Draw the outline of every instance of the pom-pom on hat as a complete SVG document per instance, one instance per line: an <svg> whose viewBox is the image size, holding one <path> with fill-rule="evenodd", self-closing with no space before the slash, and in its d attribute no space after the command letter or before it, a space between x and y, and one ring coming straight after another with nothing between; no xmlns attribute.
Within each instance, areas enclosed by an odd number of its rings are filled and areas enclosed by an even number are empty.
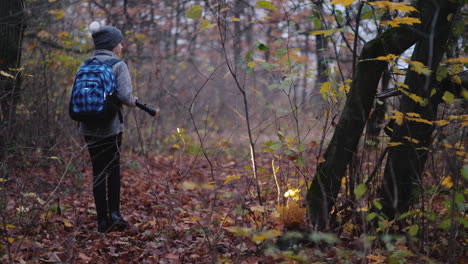
<svg viewBox="0 0 468 264"><path fill-rule="evenodd" d="M90 29L93 31L92 35L94 43L95 49L101 49L112 50L123 40L123 36L122 32L118 29L114 27L110 26L99 26L99 23L93 21L90 25Z"/></svg>

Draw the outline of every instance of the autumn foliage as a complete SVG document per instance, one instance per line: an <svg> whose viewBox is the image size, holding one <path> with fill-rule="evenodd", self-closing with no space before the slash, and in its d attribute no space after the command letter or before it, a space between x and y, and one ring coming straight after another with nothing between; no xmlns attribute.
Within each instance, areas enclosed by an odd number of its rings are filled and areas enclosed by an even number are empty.
<svg viewBox="0 0 468 264"><path fill-rule="evenodd" d="M412 1L368 1L346 0L316 1L233 1L79 0L75 1L29 0L24 2L24 30L17 67L5 67L0 59L0 197L0 262L5 263L445 263L466 263L467 191L468 174L466 140L467 59L466 52L466 8L459 1L457 12L448 16L453 31L436 68L411 58L414 47L400 54L387 53L383 56L359 57L364 46L386 32L401 28L416 30L428 22L421 19L422 13ZM122 158L122 215L131 224L128 230L103 234L97 233L96 216L91 188L92 172L86 147L67 111L70 90L77 67L93 51L88 26L93 21L118 26L125 34L123 59L128 63L136 96L142 101L161 110L155 119L136 109L125 109L125 128ZM370 114L351 113L355 121L363 117L367 122L367 130L360 133L350 162L344 166L345 176L336 177L337 186L320 186L321 190L337 189L337 197L318 197L331 202L328 210L313 213L327 215L325 226L314 225L306 196L321 166L326 163L327 148L335 132L341 129L340 118L353 87L358 64L368 62L386 66L378 85L378 92L367 99L374 101ZM405 147L428 156L414 192L410 194L415 198L408 211L389 216L384 211L387 201L380 196L388 152ZM414 124L431 129L429 142L422 142L410 133L392 141L392 133L402 127L408 129ZM410 73L428 79L418 87L408 85L406 77ZM0 34L4 25L17 23L8 17L0 21ZM401 106L408 102L417 106L415 111L405 111ZM427 108L434 108L436 116L424 115ZM3 83L15 84L7 92ZM435 39L433 31L427 39Z"/></svg>

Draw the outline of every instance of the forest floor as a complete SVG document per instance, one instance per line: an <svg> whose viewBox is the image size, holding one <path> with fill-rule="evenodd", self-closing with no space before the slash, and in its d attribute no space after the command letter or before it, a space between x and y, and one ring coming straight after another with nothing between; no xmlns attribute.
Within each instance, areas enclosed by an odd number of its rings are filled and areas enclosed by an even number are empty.
<svg viewBox="0 0 468 264"><path fill-rule="evenodd" d="M30 162L17 161L22 172L1 183L4 209L1 213L0 262L5 263L438 263L445 253L433 249L431 258L424 256L411 248L416 246L404 239L395 239L391 249L381 245L366 244L353 225L347 225L339 232L332 234L317 233L314 241L302 239L299 232L285 232L285 221L291 226L304 226L305 211L300 202L291 201L291 210L281 215L277 206L277 184L271 174L271 158L263 157L259 158L262 191L264 195L262 205L256 197L255 181L249 175L248 165L233 158L213 162L213 175L209 163L201 157L197 159L175 155L141 155L124 153L122 160L122 176L121 213L131 226L126 231L101 234L97 232L94 204L91 188L91 170L87 164L87 156L70 158L50 156L45 160L30 158ZM292 190L294 177L285 181L285 175L276 175L289 184ZM306 192L303 187L301 192L290 196L300 195L302 202ZM459 263L467 263L467 257L458 258ZM295 182L299 188L300 180Z"/></svg>

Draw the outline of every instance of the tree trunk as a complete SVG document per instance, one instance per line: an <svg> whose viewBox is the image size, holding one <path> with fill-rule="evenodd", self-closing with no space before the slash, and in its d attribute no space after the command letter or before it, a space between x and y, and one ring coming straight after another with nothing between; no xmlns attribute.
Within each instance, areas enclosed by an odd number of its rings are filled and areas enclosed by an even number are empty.
<svg viewBox="0 0 468 264"><path fill-rule="evenodd" d="M22 0L7 0L0 3L0 70L4 73L0 75L0 163L4 161L5 152L7 148L6 144L13 140L14 133L10 130L15 121L16 106L18 102L19 98L20 71L18 70L20 64L21 50L21 45L23 33L23 13L24 5Z"/></svg>
<svg viewBox="0 0 468 264"><path fill-rule="evenodd" d="M383 207L382 212L393 220L399 214L407 211L417 197L415 193L418 189L431 142L431 137L434 127L425 123L405 120L401 126L394 125L391 142L400 142L405 144L390 148L388 155L380 197L384 197L382 203ZM433 73L427 76L408 69L405 82L409 87L410 92L431 101L425 107L406 96L402 95L399 111L403 113L419 113L424 120L435 121L440 97L430 96L430 92L435 82L435 73L444 53L447 42L451 32L452 20L446 19L453 16L460 6L449 1L440 1L436 5L434 1L428 1L437 14L432 19L433 27L426 38L416 44L411 60L421 62L428 66Z"/></svg>
<svg viewBox="0 0 468 264"><path fill-rule="evenodd" d="M428 20L433 17L435 10L428 7L428 1L418 1L416 7L420 12L422 21L426 21L422 26L410 27L403 26L389 29L366 44L363 48L347 100L338 124L324 156L325 161L319 164L314 178L307 192L307 204L310 222L318 229L326 228L329 218L329 213L334 204L340 190L341 180L345 175L346 168L355 152L372 106L377 87L383 72L387 66L387 62L372 60L377 57L392 54L400 54L413 45L423 36L416 32L431 32L425 29L430 24Z"/></svg>

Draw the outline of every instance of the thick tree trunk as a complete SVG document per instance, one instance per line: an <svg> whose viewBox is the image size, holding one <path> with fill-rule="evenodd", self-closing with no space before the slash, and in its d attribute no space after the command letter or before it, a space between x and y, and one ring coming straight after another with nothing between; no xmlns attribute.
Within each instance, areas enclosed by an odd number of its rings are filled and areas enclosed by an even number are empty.
<svg viewBox="0 0 468 264"><path fill-rule="evenodd" d="M430 25L429 21L433 17L435 10L427 5L429 1L418 1L416 7L420 12L422 23L422 30L420 26L391 28L366 44L363 48L351 87L350 92L334 134L324 155L325 161L319 164L317 171L307 193L307 203L310 222L318 229L324 229L327 225L330 211L334 204L340 190L341 180L345 175L347 166L355 152L372 106L377 87L383 72L388 65L384 61L371 60L379 56L385 56L389 54L400 54L413 45L422 38L423 33L431 31L423 29Z"/></svg>
<svg viewBox="0 0 468 264"><path fill-rule="evenodd" d="M20 64L21 46L23 31L23 1L19 0L6 0L0 2L0 70L5 73L0 75L0 163L2 162L6 148L6 144L11 141L14 134L10 129L14 123L16 107L19 97L19 87L20 81L18 68Z"/></svg>
<svg viewBox="0 0 468 264"><path fill-rule="evenodd" d="M407 211L417 197L415 193L419 188L421 178L430 147L432 134L434 127L425 123L405 120L401 126L395 124L391 142L400 142L405 143L389 150L380 197L382 197L383 213L392 219ZM402 95L399 111L405 113L419 113L422 118L430 121L435 120L437 112L437 106L440 101L435 95L431 99L430 92L435 81L435 74L444 52L451 30L451 20L446 19L457 11L460 5L441 0L436 6L435 1L429 1L437 15L433 17L431 22L434 26L424 40L418 42L414 50L411 60L421 62L428 66L433 73L429 76L419 74L414 71L408 70L406 77L405 84L409 86L409 91L431 101L425 107L406 96Z"/></svg>

